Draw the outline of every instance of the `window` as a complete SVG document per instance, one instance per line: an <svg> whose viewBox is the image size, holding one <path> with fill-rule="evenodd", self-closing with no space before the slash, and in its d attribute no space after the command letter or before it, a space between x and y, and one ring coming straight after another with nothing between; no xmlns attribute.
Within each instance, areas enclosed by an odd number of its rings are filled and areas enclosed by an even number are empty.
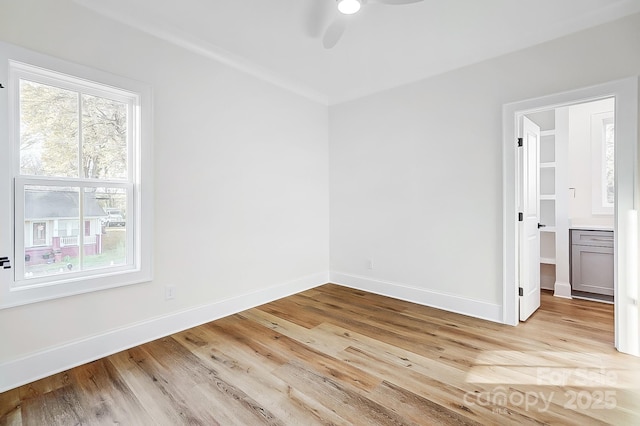
<svg viewBox="0 0 640 426"><path fill-rule="evenodd" d="M0 166L8 165L12 171L11 186L14 202L11 213L14 230L14 271L9 290L0 301L0 307L150 280L151 218L150 214L151 180L148 136L143 139L148 126L149 89L138 83L0 44L0 52L8 56L7 114L12 131L9 136L13 149L13 158L0 160ZM113 210L120 213L117 228L109 226ZM146 192L140 191L144 180ZM5 195L0 185L0 196Z"/></svg>
<svg viewBox="0 0 640 426"><path fill-rule="evenodd" d="M609 118L603 121L603 130L602 128L604 142L603 147L603 154L602 171L603 193L602 197L606 206L613 207L615 190L614 179L615 171L614 167L615 137L615 128L613 118Z"/></svg>
<svg viewBox="0 0 640 426"><path fill-rule="evenodd" d="M46 222L35 222L33 223L32 246L40 246L45 245L47 241L46 238Z"/></svg>
<svg viewBox="0 0 640 426"><path fill-rule="evenodd" d="M593 180L592 183L592 213L598 215L612 215L614 211L615 193L615 169L614 165L615 143L615 134L614 111L599 113L591 115L591 144Z"/></svg>

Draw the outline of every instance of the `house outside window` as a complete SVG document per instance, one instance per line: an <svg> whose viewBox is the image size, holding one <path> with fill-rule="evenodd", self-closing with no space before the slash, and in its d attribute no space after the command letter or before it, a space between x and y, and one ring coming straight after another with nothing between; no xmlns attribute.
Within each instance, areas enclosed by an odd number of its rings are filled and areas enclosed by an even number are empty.
<svg viewBox="0 0 640 426"><path fill-rule="evenodd" d="M101 266L106 267L126 264L126 246L124 242L126 233L124 229L111 239L107 232L102 232L102 220L107 214L101 205L105 202L96 198L95 192L85 193L82 210L79 204L79 192L59 188L55 190L51 188L41 189L27 186L25 190L25 223L32 223L34 231L32 243L25 237L25 260L25 276L29 278L50 275L68 274L83 268L87 269L90 265L94 268ZM50 241L45 238L46 233L36 234L36 228L47 230L47 222L52 230ZM80 237L79 220L81 210L84 218L84 236ZM105 241L117 241L117 243L104 245ZM41 221L46 217L48 221Z"/></svg>

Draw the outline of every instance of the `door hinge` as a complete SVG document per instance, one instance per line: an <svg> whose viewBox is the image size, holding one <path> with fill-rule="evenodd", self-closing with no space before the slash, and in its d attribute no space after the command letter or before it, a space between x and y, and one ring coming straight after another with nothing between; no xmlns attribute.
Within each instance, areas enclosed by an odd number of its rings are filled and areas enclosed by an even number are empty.
<svg viewBox="0 0 640 426"><path fill-rule="evenodd" d="M521 222L523 221L523 212L519 212L518 215L518 221Z"/></svg>
<svg viewBox="0 0 640 426"><path fill-rule="evenodd" d="M519 296L523 296L523 288L521 287L519 287L518 292Z"/></svg>
<svg viewBox="0 0 640 426"><path fill-rule="evenodd" d="M517 139L517 146L519 147L523 147L523 137L522 139L521 137Z"/></svg>
<svg viewBox="0 0 640 426"><path fill-rule="evenodd" d="M0 267L2 267L4 269L9 269L11 268L10 263L10 261L8 257L0 257Z"/></svg>

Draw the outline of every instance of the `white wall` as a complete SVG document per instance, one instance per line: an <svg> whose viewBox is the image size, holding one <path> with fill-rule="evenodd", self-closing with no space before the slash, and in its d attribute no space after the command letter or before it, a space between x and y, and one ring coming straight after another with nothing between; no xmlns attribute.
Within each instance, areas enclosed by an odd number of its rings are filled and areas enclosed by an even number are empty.
<svg viewBox="0 0 640 426"><path fill-rule="evenodd" d="M570 106L568 110L568 138L569 160L568 168L569 178L569 187L576 190L569 192L569 218L574 225L607 225L613 227L614 218L613 214L606 215L600 214L594 214L592 203L594 173L600 175L600 169L594 169L592 146L592 116L614 111L614 99L607 99L594 102Z"/></svg>
<svg viewBox="0 0 640 426"><path fill-rule="evenodd" d="M213 306L201 318L219 316L214 304L256 292L260 296L246 299L256 302L328 281L328 148L326 107L94 14L68 0L49 1L23 0L3 2L0 17L0 40L60 58L149 83L154 89L155 242L154 253L154 281L148 283L0 310L0 376L21 365L19 361L44 350L63 347L66 343L80 342L125 328L145 325L148 339L154 336L148 320L209 305ZM167 284L176 286L176 299L165 302L164 289ZM105 343L103 354L117 347Z"/></svg>
<svg viewBox="0 0 640 426"><path fill-rule="evenodd" d="M640 15L635 15L615 22L442 75L330 108L329 120L331 197L331 270L334 281L501 321L502 287L502 106L507 103L575 89L640 74ZM367 269L368 258L373 258L373 269Z"/></svg>

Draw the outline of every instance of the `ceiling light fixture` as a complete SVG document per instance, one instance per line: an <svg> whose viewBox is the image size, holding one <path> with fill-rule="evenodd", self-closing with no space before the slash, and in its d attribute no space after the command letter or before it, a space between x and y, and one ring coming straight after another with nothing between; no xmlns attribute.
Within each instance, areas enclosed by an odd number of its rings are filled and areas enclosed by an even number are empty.
<svg viewBox="0 0 640 426"><path fill-rule="evenodd" d="M361 7L361 0L338 0L338 10L342 13L346 15L350 15L355 13L359 11Z"/></svg>

